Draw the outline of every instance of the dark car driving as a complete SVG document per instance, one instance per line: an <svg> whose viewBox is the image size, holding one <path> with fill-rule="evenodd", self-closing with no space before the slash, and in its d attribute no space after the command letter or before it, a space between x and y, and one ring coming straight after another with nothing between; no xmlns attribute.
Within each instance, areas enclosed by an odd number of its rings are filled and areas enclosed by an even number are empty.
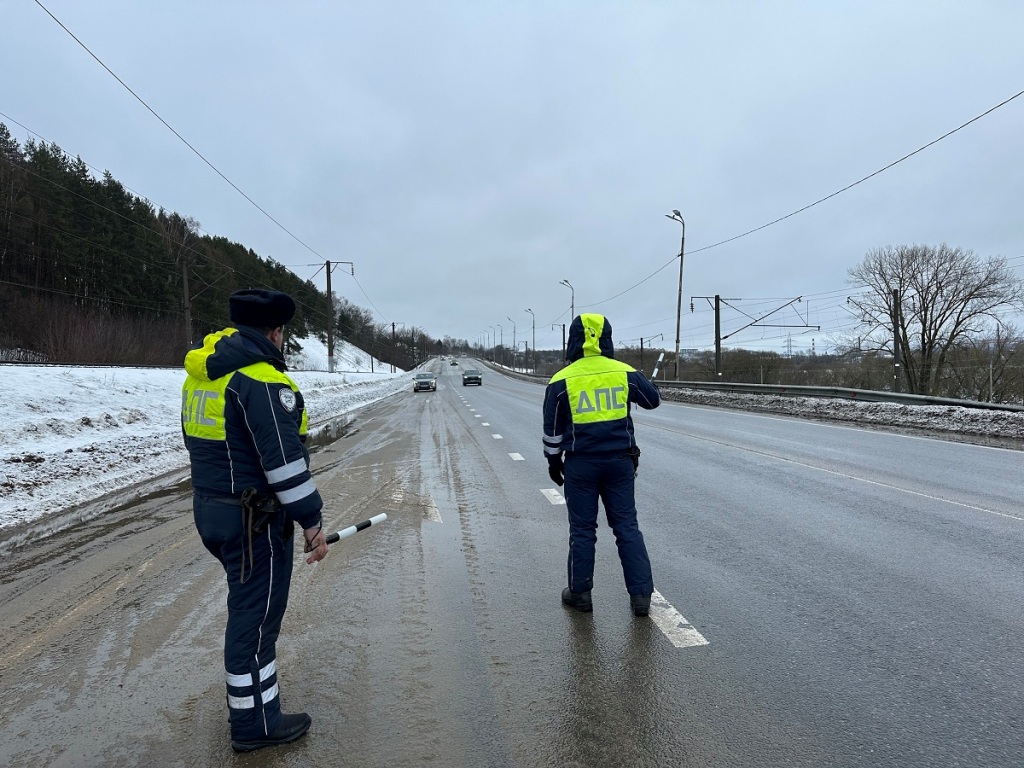
<svg viewBox="0 0 1024 768"><path fill-rule="evenodd" d="M463 386L466 386L471 384L482 385L482 372L476 369L469 368L464 370L462 374Z"/></svg>

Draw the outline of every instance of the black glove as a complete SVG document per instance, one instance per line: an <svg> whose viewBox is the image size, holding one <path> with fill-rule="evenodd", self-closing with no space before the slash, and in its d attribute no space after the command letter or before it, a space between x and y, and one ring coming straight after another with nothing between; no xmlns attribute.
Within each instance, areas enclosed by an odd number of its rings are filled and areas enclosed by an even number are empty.
<svg viewBox="0 0 1024 768"><path fill-rule="evenodd" d="M564 482L563 473L563 461L560 455L555 456L548 456L548 462L549 466L548 470L550 478L559 486L562 486Z"/></svg>

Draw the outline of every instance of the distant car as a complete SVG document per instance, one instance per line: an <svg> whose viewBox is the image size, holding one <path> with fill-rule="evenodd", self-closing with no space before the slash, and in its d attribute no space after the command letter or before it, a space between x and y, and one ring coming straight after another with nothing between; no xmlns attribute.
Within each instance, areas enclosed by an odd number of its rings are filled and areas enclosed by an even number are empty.
<svg viewBox="0 0 1024 768"><path fill-rule="evenodd" d="M452 359L450 365L453 366L458 366L459 364L456 360Z"/></svg>
<svg viewBox="0 0 1024 768"><path fill-rule="evenodd" d="M436 379L435 374L426 372L416 374L414 378L414 392L423 391L436 391Z"/></svg>
<svg viewBox="0 0 1024 768"><path fill-rule="evenodd" d="M462 374L463 387L471 384L482 385L482 372L476 369L465 369Z"/></svg>

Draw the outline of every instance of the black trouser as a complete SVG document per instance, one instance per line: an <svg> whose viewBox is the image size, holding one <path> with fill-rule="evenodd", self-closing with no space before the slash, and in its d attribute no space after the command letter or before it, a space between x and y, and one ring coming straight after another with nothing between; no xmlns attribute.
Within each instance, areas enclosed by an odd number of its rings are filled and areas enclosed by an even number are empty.
<svg viewBox="0 0 1024 768"><path fill-rule="evenodd" d="M634 495L634 464L626 453L588 454L567 453L564 462L564 483L570 530L570 543L568 561L568 587L575 592L585 592L592 588L595 557L598 505L599 497L603 504L608 522L614 534L627 590L630 595L651 595L654 588L650 562L643 536L638 526Z"/></svg>
<svg viewBox="0 0 1024 768"><path fill-rule="evenodd" d="M249 556L250 540L243 530L241 502L195 494L194 499L195 525L205 546L224 566L228 585L228 617L225 635L224 658L232 739L251 740L265 735L275 728L281 716L276 664L276 643L287 604L293 561L293 540L284 538L284 518L278 514L262 533L251 538L252 557ZM243 550L245 559L243 574Z"/></svg>

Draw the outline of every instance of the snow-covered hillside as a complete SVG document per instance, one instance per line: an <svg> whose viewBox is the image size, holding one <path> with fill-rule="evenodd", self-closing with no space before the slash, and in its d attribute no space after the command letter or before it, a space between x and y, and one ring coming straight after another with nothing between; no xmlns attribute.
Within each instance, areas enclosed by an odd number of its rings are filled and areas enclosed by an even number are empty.
<svg viewBox="0 0 1024 768"><path fill-rule="evenodd" d="M180 391L184 376L182 369L162 369L0 365L0 382L9 394L0 409L5 427L3 444L0 448L0 528L27 523L158 476L165 485L180 481L185 475L188 458L182 443L180 421ZM311 426L345 414L407 388L409 375L373 360L374 373L370 373L371 359L365 352L345 343L336 344L336 373L327 373L326 346L314 339L302 340L303 356L289 360L292 375L305 396ZM145 490L157 490L152 483Z"/></svg>

